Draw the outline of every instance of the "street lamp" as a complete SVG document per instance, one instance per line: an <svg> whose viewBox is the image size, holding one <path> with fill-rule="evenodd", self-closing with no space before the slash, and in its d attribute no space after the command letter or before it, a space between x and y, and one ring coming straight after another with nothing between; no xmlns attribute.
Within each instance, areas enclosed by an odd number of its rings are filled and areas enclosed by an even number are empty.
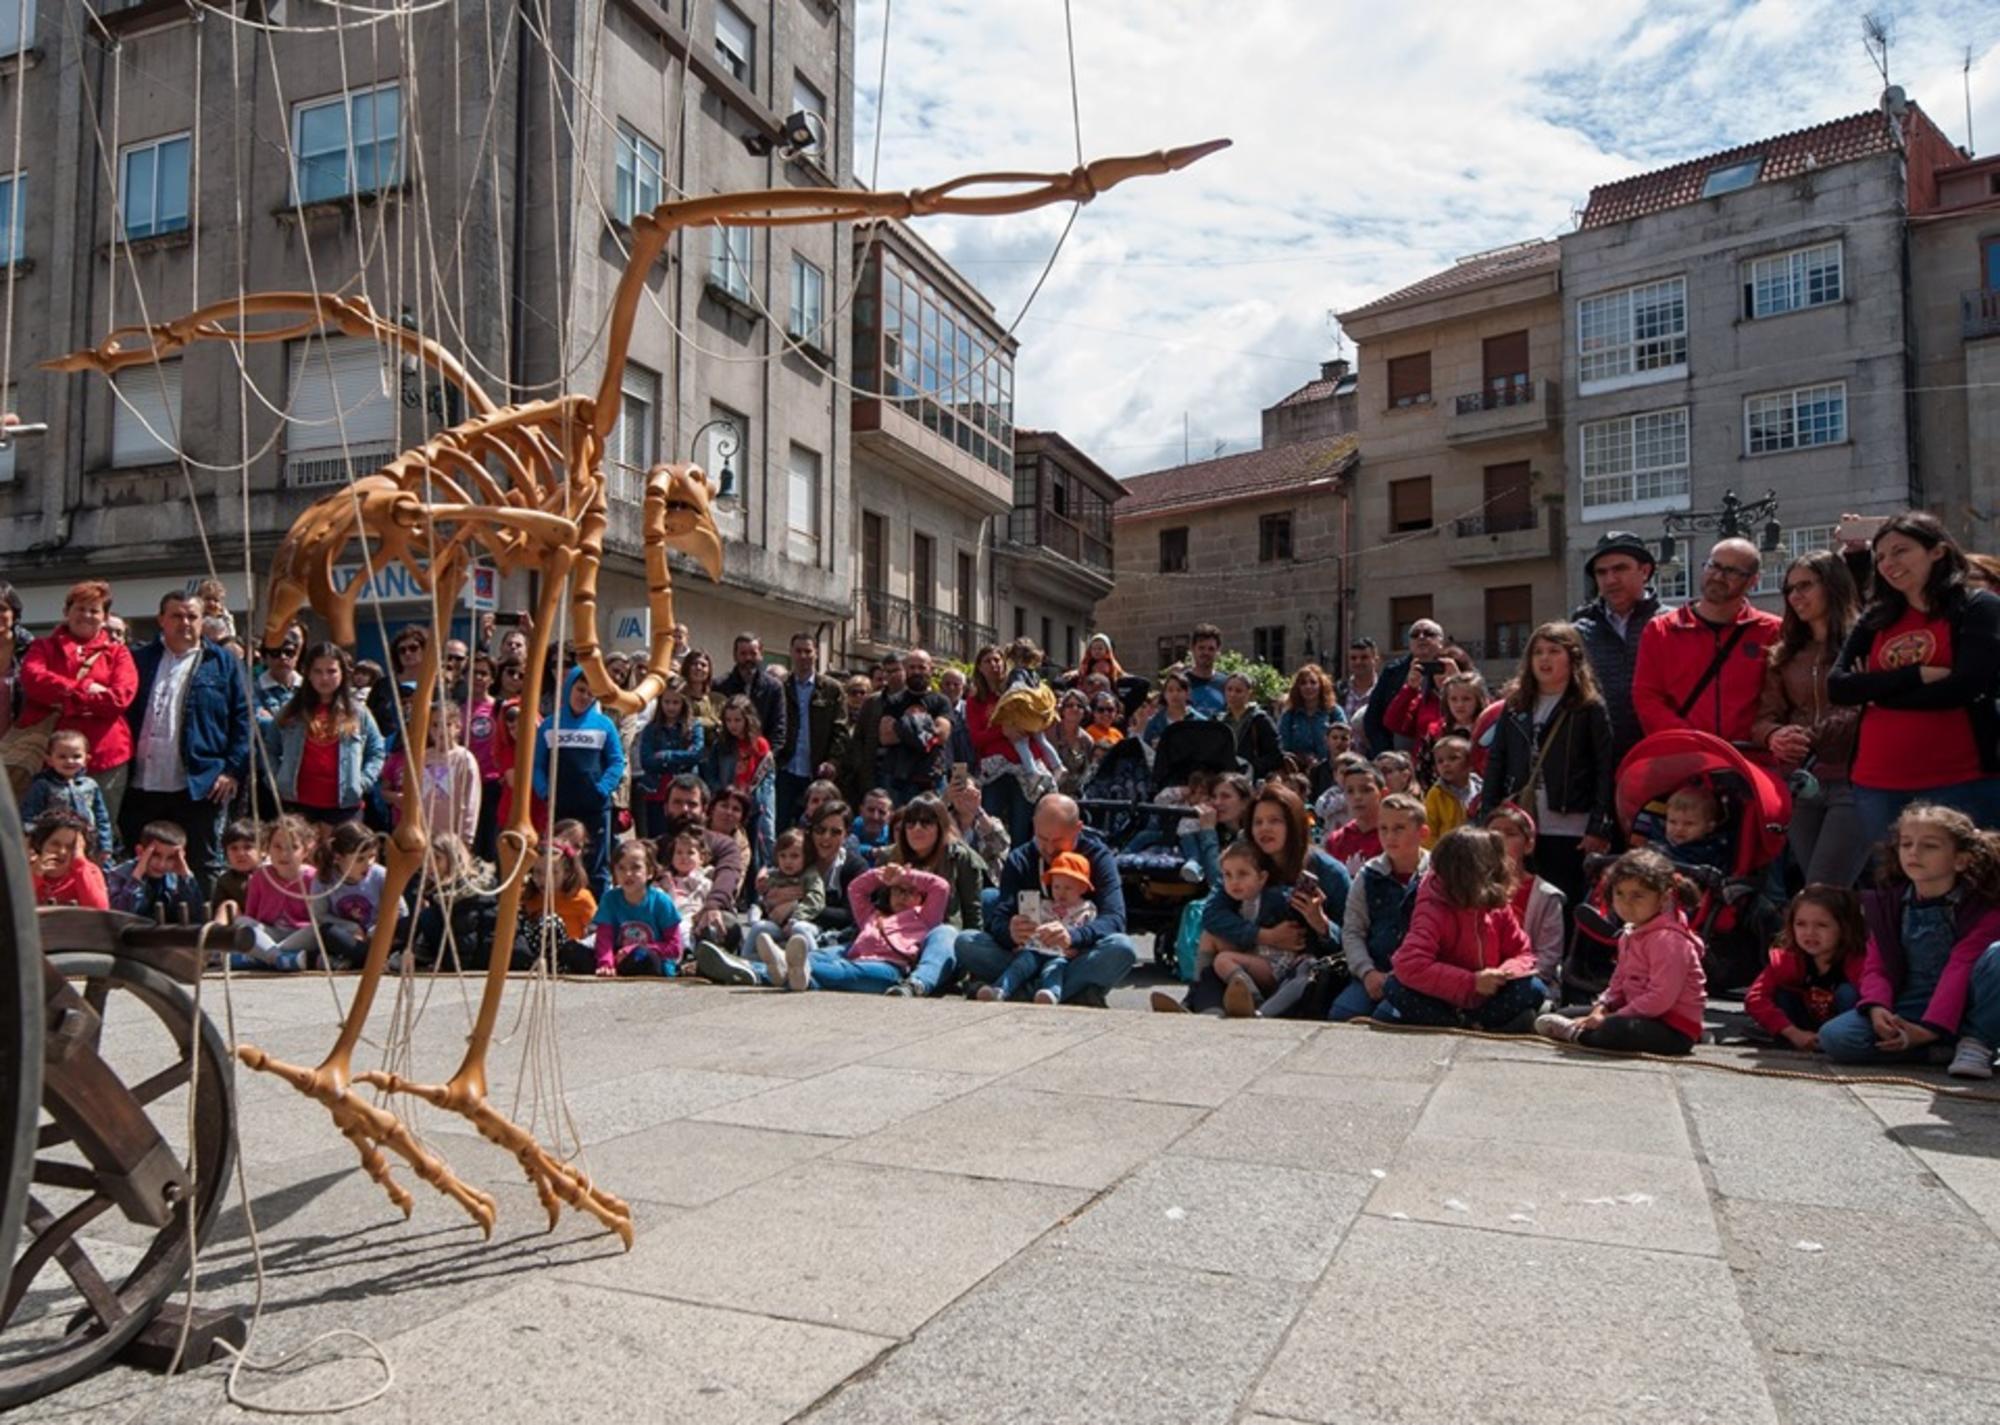
<svg viewBox="0 0 2000 1425"><path fill-rule="evenodd" d="M719 417L704 424L693 435L690 446L690 462L700 464L698 457L703 439L710 431L720 429L715 441L715 449L722 462L720 470L707 472L716 479L716 498L734 498L740 496L730 462L741 448L742 436L740 427L730 418Z"/></svg>
<svg viewBox="0 0 2000 1425"><path fill-rule="evenodd" d="M1711 530L1722 538L1756 538L1763 553L1774 553L1781 547L1783 530L1777 516L1778 503L1774 490L1768 490L1762 499L1745 503L1732 490L1725 492L1719 509L1708 511L1669 512L1663 516L1664 535L1660 547L1662 564L1677 561L1679 537Z"/></svg>

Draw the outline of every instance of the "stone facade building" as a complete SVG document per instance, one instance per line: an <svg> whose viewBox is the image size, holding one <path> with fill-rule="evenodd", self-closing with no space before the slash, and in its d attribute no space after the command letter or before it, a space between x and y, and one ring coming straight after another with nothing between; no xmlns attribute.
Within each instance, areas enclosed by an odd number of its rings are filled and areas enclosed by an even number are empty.
<svg viewBox="0 0 2000 1425"><path fill-rule="evenodd" d="M1891 90L1881 111L1862 113L1593 189L1576 230L1560 239L1565 331L1563 393L1572 475L1566 508L1571 586L1582 593L1582 562L1599 533L1618 527L1655 536L1667 511L1714 510L1729 489L1749 500L1775 491L1784 538L1757 591L1765 607L1775 607L1785 553L1825 545L1841 512L1882 513L1925 502L1912 457L1916 439L1904 390L1917 357L1905 273L1906 220L1935 206L1934 170L1955 161L1955 150L1923 111ZM1671 600L1687 595L1686 542L1661 569L1661 593Z"/></svg>
<svg viewBox="0 0 2000 1425"><path fill-rule="evenodd" d="M1014 505L1006 522L997 528L994 606L1003 639L1030 637L1043 648L1051 667L1074 668L1097 621L1097 605L1114 590L1114 508L1127 492L1119 482L1058 432L1022 430L1016 436Z"/></svg>
<svg viewBox="0 0 2000 1425"><path fill-rule="evenodd" d="M1560 256L1556 243L1538 240L1480 254L1340 316L1343 329L1358 343L1363 398L1358 415L1364 461L1354 487L1350 636L1369 635L1384 649L1400 648L1414 619L1435 618L1496 683L1512 671L1534 626L1568 613L1562 567L1565 473L1560 400L1562 348Z"/></svg>
<svg viewBox="0 0 2000 1425"><path fill-rule="evenodd" d="M7 179L17 197L10 408L50 426L0 457L0 568L24 594L31 626L46 627L73 579L115 574L123 611L144 628L160 593L217 564L245 610L279 538L306 505L461 414L456 400L361 342L313 339L246 348L247 390L228 346L210 343L118 381L43 373L35 361L100 341L114 326L161 319L244 290L347 291L443 342L500 399L593 387L601 374L601 325L621 270L629 217L675 194L840 181L851 172L852 16L820 0L703 0L671 10L651 0L592 0L528 10L485 0L424 9L356 44L351 13L300 0L285 6L286 31L232 45L227 21L181 4L140 0L79 23L80 5L29 3L26 42L0 71L0 146L22 85L24 171ZM644 639L637 497L648 465L693 457L730 475L719 509L730 583L680 579L676 611L711 650L747 626L778 647L795 627L830 631L851 614L849 403L827 371L849 351L850 233L829 228L684 232L657 267L639 315L610 462L613 504L600 598L615 646ZM406 579L383 577L373 591L390 626L424 616ZM800 153L781 147L787 115L817 113L818 141ZM524 575L499 598L514 607L529 598ZM362 651L379 646L374 619L363 617Z"/></svg>
<svg viewBox="0 0 2000 1425"><path fill-rule="evenodd" d="M1918 469L1927 505L1950 523L1970 549L2000 551L2000 156L1962 163L1937 171L1937 209L1910 222L1911 302L1917 357Z"/></svg>

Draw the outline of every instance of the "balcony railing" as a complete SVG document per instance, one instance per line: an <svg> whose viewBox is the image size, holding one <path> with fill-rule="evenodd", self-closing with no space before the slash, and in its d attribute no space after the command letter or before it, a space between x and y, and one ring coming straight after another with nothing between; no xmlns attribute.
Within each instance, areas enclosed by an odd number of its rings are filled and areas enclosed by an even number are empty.
<svg viewBox="0 0 2000 1425"><path fill-rule="evenodd" d="M338 447L287 451L284 462L285 483L294 489L342 485L378 471L398 453L394 444L371 444L350 445L344 455Z"/></svg>
<svg viewBox="0 0 2000 1425"><path fill-rule="evenodd" d="M1490 384L1481 390L1457 395L1455 402L1455 412L1460 415L1533 404L1537 399L1537 383L1526 380Z"/></svg>
<svg viewBox="0 0 2000 1425"><path fill-rule="evenodd" d="M980 645L997 642L996 629L934 607L916 605L909 600L883 591L862 589L858 599L858 636L863 640L898 648L921 647L940 657L969 662Z"/></svg>
<svg viewBox="0 0 2000 1425"><path fill-rule="evenodd" d="M1545 379L1493 381L1477 390L1460 394L1454 398L1445 425L1446 438L1453 443L1467 444L1506 439L1552 430L1558 411L1559 395L1554 383Z"/></svg>
<svg viewBox="0 0 2000 1425"><path fill-rule="evenodd" d="M1965 292L1962 296L1962 322L1964 339L1971 340L2000 335L2000 289L1984 288Z"/></svg>
<svg viewBox="0 0 2000 1425"><path fill-rule="evenodd" d="M1538 526L1538 512L1532 507L1524 511L1491 512L1460 518L1455 521L1455 532L1460 537L1472 537L1532 530Z"/></svg>
<svg viewBox="0 0 2000 1425"><path fill-rule="evenodd" d="M1043 548L1076 562L1109 573L1112 569L1112 543L1108 535L1101 535L1051 510L1029 507L1017 507L1010 513L1009 540L1018 545Z"/></svg>

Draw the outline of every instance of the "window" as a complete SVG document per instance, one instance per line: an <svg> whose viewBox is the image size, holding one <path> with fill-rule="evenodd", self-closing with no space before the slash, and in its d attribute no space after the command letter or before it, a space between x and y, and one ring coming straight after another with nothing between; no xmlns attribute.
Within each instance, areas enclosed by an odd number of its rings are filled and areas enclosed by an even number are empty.
<svg viewBox="0 0 2000 1425"><path fill-rule="evenodd" d="M1156 644L1156 651L1159 669L1164 670L1177 664L1184 663L1188 656L1189 640L1186 634L1159 637Z"/></svg>
<svg viewBox="0 0 2000 1425"><path fill-rule="evenodd" d="M1534 624L1532 613L1532 585L1518 585L1487 588L1484 595L1485 627L1484 657L1495 660L1520 658Z"/></svg>
<svg viewBox="0 0 2000 1425"><path fill-rule="evenodd" d="M662 201L664 156L658 147L624 123L619 123L616 137L616 170L614 204L614 216L618 222L629 225L637 214L648 213Z"/></svg>
<svg viewBox="0 0 2000 1425"><path fill-rule="evenodd" d="M1052 628L1052 621L1050 617L1045 616L1040 619L1040 646L1046 655L1050 653L1053 647Z"/></svg>
<svg viewBox="0 0 2000 1425"><path fill-rule="evenodd" d="M1027 629L1027 616L1025 608L1016 604L1013 608L1013 631L1012 636L1017 639L1025 637Z"/></svg>
<svg viewBox="0 0 2000 1425"><path fill-rule="evenodd" d="M1656 565L1654 581L1655 591L1661 602L1684 601L1690 597L1690 584L1688 564L1689 554L1689 540L1677 539L1673 541L1674 556Z"/></svg>
<svg viewBox="0 0 2000 1425"><path fill-rule="evenodd" d="M977 622L977 593L976 560L973 554L960 550L956 556L957 578L957 613L968 627Z"/></svg>
<svg viewBox="0 0 2000 1425"><path fill-rule="evenodd" d="M1431 398L1431 364L1429 351L1390 359L1387 364L1388 398L1390 407L1404 407L1428 402Z"/></svg>
<svg viewBox="0 0 2000 1425"><path fill-rule="evenodd" d="M1064 662L1066 667L1075 667L1079 664L1077 633L1075 625L1065 625L1065 657Z"/></svg>
<svg viewBox="0 0 2000 1425"><path fill-rule="evenodd" d="M184 134L130 146L121 155L120 201L124 237L132 239L185 230L189 221L189 137Z"/></svg>
<svg viewBox="0 0 2000 1425"><path fill-rule="evenodd" d="M118 468L152 465L175 460L181 420L182 364L178 359L126 368L113 378L115 390L113 410L111 464Z"/></svg>
<svg viewBox="0 0 2000 1425"><path fill-rule="evenodd" d="M750 20L726 0L717 0L715 23L715 55L718 62L738 81L754 87L752 76L755 56L755 29Z"/></svg>
<svg viewBox="0 0 2000 1425"><path fill-rule="evenodd" d="M1188 566L1189 531L1187 527L1174 527L1159 530L1159 572L1164 573L1186 572Z"/></svg>
<svg viewBox="0 0 2000 1425"><path fill-rule="evenodd" d="M1745 402L1746 452L1751 456L1845 442L1847 435L1845 383L1832 383L1788 391L1748 397Z"/></svg>
<svg viewBox="0 0 2000 1425"><path fill-rule="evenodd" d="M936 546L933 536L917 532L912 537L911 601L922 609L935 606L937 585L936 566Z"/></svg>
<svg viewBox="0 0 2000 1425"><path fill-rule="evenodd" d="M1836 242L1752 261L1745 289L1745 311L1753 320L1840 301L1843 295L1842 245Z"/></svg>
<svg viewBox="0 0 2000 1425"><path fill-rule="evenodd" d="M829 132L824 126L827 119L826 99L819 89L803 76L795 74L791 108L793 112L801 112L815 116L821 121L821 126L815 126L814 142L802 152L815 156L823 152L825 143L830 136Z"/></svg>
<svg viewBox="0 0 2000 1425"><path fill-rule="evenodd" d="M702 467L717 483L718 499L738 499L746 486L750 447L750 428L746 417L718 403L712 403L699 461Z"/></svg>
<svg viewBox="0 0 2000 1425"><path fill-rule="evenodd" d="M823 345L821 328L824 324L824 274L819 267L801 256L793 254L791 301L787 330L790 337L818 346Z"/></svg>
<svg viewBox="0 0 2000 1425"><path fill-rule="evenodd" d="M1417 620L1433 620L1433 601L1430 593L1392 597L1389 602L1390 644L1394 649L1401 650L1407 648L1408 630Z"/></svg>
<svg viewBox="0 0 2000 1425"><path fill-rule="evenodd" d="M397 388L393 361L374 342L343 336L301 340L292 344L289 414L285 436L286 481L293 486L339 484L374 469L397 452Z"/></svg>
<svg viewBox="0 0 2000 1425"><path fill-rule="evenodd" d="M1983 287L1988 291L2000 290L2000 237L1985 239L1982 257Z"/></svg>
<svg viewBox="0 0 2000 1425"><path fill-rule="evenodd" d="M1532 500L1532 462L1520 461L1484 467L1482 474L1485 499L1481 522L1483 532L1489 534L1534 529L1536 521ZM1462 522L1459 533L1468 533Z"/></svg>
<svg viewBox="0 0 2000 1425"><path fill-rule="evenodd" d="M0 231L0 244L4 244L4 256L0 261L19 262L25 255L25 215L27 174L16 173L9 177L0 178L0 225L4 225L4 231ZM4 0L0 0L0 8L4 8Z"/></svg>
<svg viewBox="0 0 2000 1425"><path fill-rule="evenodd" d="M1395 533L1430 529L1433 524L1431 478L1424 476L1394 481L1389 483L1390 532Z"/></svg>
<svg viewBox="0 0 2000 1425"><path fill-rule="evenodd" d="M1267 664L1282 671L1286 666L1286 628L1282 625L1253 627L1252 634L1253 656L1255 661Z"/></svg>
<svg viewBox="0 0 2000 1425"><path fill-rule="evenodd" d="M862 564L862 581L864 590L877 594L887 592L886 520L879 513L863 511Z"/></svg>
<svg viewBox="0 0 2000 1425"><path fill-rule="evenodd" d="M1488 408L1515 404L1525 399L1530 383L1530 337L1526 329L1485 338L1482 343L1483 404Z"/></svg>
<svg viewBox="0 0 2000 1425"><path fill-rule="evenodd" d="M1292 514L1287 512L1262 515L1259 520L1259 562L1289 562L1293 557L1292 535L1293 531Z"/></svg>
<svg viewBox="0 0 2000 1425"><path fill-rule="evenodd" d="M788 520L788 548L792 557L803 562L817 563L820 544L820 487L822 463L820 454L797 444L790 446Z"/></svg>
<svg viewBox="0 0 2000 1425"><path fill-rule="evenodd" d="M1781 595L1786 567L1793 560L1807 553L1834 548L1835 524L1819 524L1792 528L1784 532L1783 547L1778 551L1763 554L1759 581L1752 593L1759 595Z"/></svg>
<svg viewBox="0 0 2000 1425"><path fill-rule="evenodd" d="M1688 353L1685 277L1678 277L1585 299L1578 303L1579 379L1586 384L1651 373L1674 374L1687 363Z"/></svg>
<svg viewBox="0 0 2000 1425"><path fill-rule="evenodd" d="M297 106L294 112L295 195L297 203L306 204L382 190L400 182L400 88L395 83Z"/></svg>
<svg viewBox="0 0 2000 1425"><path fill-rule="evenodd" d="M713 230L710 268L708 276L708 283L744 303L750 303L753 254L753 230L747 227L718 226Z"/></svg>
<svg viewBox="0 0 2000 1425"><path fill-rule="evenodd" d="M1714 197L1748 188L1756 182L1759 176L1763 160L1761 156L1746 161L1713 169L1708 172L1701 191L1701 198Z"/></svg>
<svg viewBox="0 0 2000 1425"><path fill-rule="evenodd" d="M621 380L621 401L617 423L610 436L607 457L612 470L610 481L613 498L621 498L636 504L642 502L645 475L657 460L659 436L660 374L630 362Z"/></svg>
<svg viewBox="0 0 2000 1425"><path fill-rule="evenodd" d="M1689 494L1689 418L1686 406L1582 425L1581 431L1582 504L1585 518L1606 518L1616 514L1686 507Z"/></svg>
<svg viewBox="0 0 2000 1425"><path fill-rule="evenodd" d="M33 46L35 36L36 0L0 0L0 56L10 56Z"/></svg>

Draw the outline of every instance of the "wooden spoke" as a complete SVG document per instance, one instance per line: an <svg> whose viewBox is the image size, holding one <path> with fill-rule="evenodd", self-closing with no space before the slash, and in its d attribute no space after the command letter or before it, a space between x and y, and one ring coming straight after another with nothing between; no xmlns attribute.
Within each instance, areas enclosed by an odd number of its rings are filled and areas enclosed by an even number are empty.
<svg viewBox="0 0 2000 1425"><path fill-rule="evenodd" d="M31 1196L25 1225L34 1238L14 1264L4 1302L0 1302L0 1320L10 1320L25 1293L42 1269L77 1232L113 1206L112 1198L98 1192L75 1205L58 1219L39 1200Z"/></svg>

